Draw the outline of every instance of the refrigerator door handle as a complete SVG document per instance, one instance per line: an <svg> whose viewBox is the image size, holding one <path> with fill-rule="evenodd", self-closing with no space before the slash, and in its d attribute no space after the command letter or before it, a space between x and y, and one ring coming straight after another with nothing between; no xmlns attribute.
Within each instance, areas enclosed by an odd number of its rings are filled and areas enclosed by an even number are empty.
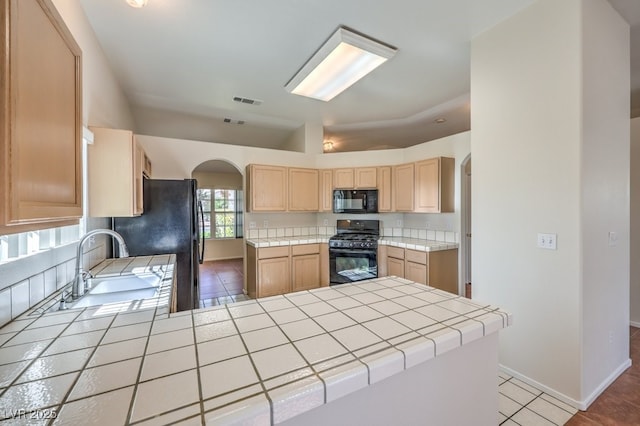
<svg viewBox="0 0 640 426"><path fill-rule="evenodd" d="M200 219L201 226L200 235L200 250L198 262L202 265L204 260L205 240L205 226L203 206L202 201L198 199L198 207Z"/></svg>

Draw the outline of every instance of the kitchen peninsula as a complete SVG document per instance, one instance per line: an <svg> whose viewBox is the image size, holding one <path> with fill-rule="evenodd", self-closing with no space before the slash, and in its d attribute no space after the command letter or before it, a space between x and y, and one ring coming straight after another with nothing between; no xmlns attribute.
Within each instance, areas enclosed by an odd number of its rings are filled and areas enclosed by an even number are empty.
<svg viewBox="0 0 640 426"><path fill-rule="evenodd" d="M181 421L185 424L357 424L424 424L428 419L436 424L494 424L497 419L497 396L496 387L498 331L511 324L511 315L493 306L482 304L403 279L386 277L345 285L323 288L197 310L169 314L166 306L127 312L104 311L97 307L33 316L24 315L0 330L0 369L2 373L0 413L4 418L15 418L17 410L39 416L56 417L56 424L79 424L90 418L112 424L164 424Z"/></svg>

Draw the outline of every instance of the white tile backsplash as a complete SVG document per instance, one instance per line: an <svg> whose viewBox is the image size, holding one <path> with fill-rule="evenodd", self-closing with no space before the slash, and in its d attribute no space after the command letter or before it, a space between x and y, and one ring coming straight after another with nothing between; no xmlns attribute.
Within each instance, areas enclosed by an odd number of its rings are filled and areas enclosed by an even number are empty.
<svg viewBox="0 0 640 426"><path fill-rule="evenodd" d="M8 322L12 319L11 314L12 313L11 306L11 290L12 289L8 288L0 292L0 324L4 324Z"/></svg>
<svg viewBox="0 0 640 426"><path fill-rule="evenodd" d="M56 268L54 267L44 271L44 279L45 297L50 295L57 290L57 281Z"/></svg>
<svg viewBox="0 0 640 426"><path fill-rule="evenodd" d="M30 279L29 277L30 301L30 307L34 306L42 300L43 300L45 295L44 280L44 274L43 273L32 276Z"/></svg>
<svg viewBox="0 0 640 426"><path fill-rule="evenodd" d="M29 309L30 298L29 281L25 280L11 287L11 292L12 318L15 318L23 312Z"/></svg>

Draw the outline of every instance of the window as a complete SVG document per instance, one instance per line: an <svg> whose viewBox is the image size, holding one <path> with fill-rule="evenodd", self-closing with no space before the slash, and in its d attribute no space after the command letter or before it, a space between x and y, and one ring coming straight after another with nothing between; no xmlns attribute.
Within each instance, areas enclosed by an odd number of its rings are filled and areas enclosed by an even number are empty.
<svg viewBox="0 0 640 426"><path fill-rule="evenodd" d="M0 263L4 263L10 261L76 241L78 240L81 234L80 225L72 225L63 227L0 236Z"/></svg>
<svg viewBox="0 0 640 426"><path fill-rule="evenodd" d="M202 202L204 214L204 232L205 238L223 239L230 238L238 238L242 236L241 228L242 224L242 191L226 189L198 189L198 195L201 202Z"/></svg>

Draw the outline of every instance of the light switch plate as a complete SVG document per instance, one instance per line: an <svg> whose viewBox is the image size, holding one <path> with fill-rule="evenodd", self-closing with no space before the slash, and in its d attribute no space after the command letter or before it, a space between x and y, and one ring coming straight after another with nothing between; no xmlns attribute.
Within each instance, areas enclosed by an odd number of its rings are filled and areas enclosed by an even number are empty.
<svg viewBox="0 0 640 426"><path fill-rule="evenodd" d="M543 249L556 250L557 248L557 234L547 233L537 233L537 247Z"/></svg>

